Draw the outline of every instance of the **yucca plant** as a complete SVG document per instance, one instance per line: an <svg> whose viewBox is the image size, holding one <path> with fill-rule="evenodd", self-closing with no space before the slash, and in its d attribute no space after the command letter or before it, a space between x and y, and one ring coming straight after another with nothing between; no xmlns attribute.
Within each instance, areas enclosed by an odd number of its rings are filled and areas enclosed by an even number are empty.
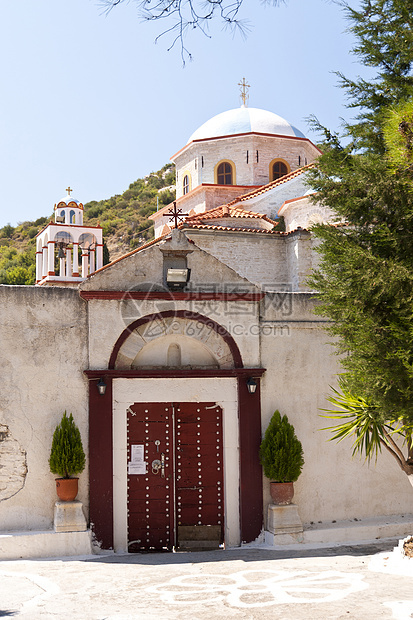
<svg viewBox="0 0 413 620"><path fill-rule="evenodd" d="M85 459L80 432L73 419L72 414L68 417L65 411L60 424L56 428L54 432L49 463L50 471L54 474L58 475L62 478L68 479L81 473L85 467Z"/></svg>
<svg viewBox="0 0 413 620"><path fill-rule="evenodd" d="M282 417L277 409L273 415L267 428L260 449L259 455L265 476L274 482L295 482L301 473L304 462L302 445L296 436L293 425L290 424L286 415Z"/></svg>
<svg viewBox="0 0 413 620"><path fill-rule="evenodd" d="M335 420L338 424L320 430L330 430L333 434L330 440L341 441L346 438L353 438L353 455L357 453L364 454L367 461L377 457L383 446L393 456L402 470L407 474L413 486L413 424L395 416L391 419L383 421L379 408L375 404L360 396L355 396L345 388L344 381L340 380L339 384L341 392L331 387L333 395L327 398L337 409L322 409L325 413L322 417ZM395 440L396 435L401 438L408 454L404 455L400 446Z"/></svg>

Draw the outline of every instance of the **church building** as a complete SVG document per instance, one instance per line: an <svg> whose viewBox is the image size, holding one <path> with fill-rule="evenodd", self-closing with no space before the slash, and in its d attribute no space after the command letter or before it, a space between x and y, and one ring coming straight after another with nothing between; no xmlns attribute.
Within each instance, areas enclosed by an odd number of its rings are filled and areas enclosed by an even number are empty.
<svg viewBox="0 0 413 620"><path fill-rule="evenodd" d="M325 330L326 320L315 314L316 294L309 288L308 277L318 261L311 229L313 223L331 221L335 214L315 202L306 174L321 152L303 133L273 112L247 107L245 95L241 107L216 115L196 130L172 159L176 166L176 202L153 213L155 239L107 265L102 264L102 231L83 222L83 204L68 194L55 205L55 219L38 234L36 287L0 286L2 350L0 408L0 557L81 553L92 539L95 548L119 553L256 544L314 543L350 541L408 534L413 525L413 509L409 484L385 453L374 466L352 459L349 443L332 444L320 414L340 366ZM274 527L268 481L263 475L258 456L261 439L276 409L286 414L303 446L305 463L295 487L295 524ZM87 453L87 469L79 478L79 497L89 527L83 531L53 532L55 489L48 462L53 431L64 411L73 413Z"/></svg>

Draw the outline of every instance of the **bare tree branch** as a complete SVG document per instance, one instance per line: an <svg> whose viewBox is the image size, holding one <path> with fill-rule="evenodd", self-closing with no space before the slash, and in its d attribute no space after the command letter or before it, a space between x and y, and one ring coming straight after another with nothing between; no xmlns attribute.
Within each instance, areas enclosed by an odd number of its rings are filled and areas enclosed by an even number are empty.
<svg viewBox="0 0 413 620"><path fill-rule="evenodd" d="M140 17L145 21L155 21L167 19L173 23L156 37L155 42L165 35L172 35L172 42L167 51L171 50L177 43L180 47L182 61L185 66L185 60L193 58L185 44L185 39L190 29L199 29L204 36L211 37L208 33L208 25L211 20L221 21L224 26L239 31L244 38L251 28L248 22L239 18L239 12L245 0L155 0L155 3L150 0L98 0L103 13L107 15L115 7L125 2L128 3L132 2L137 6ZM264 4L269 4L276 6L283 4L286 0L262 0Z"/></svg>

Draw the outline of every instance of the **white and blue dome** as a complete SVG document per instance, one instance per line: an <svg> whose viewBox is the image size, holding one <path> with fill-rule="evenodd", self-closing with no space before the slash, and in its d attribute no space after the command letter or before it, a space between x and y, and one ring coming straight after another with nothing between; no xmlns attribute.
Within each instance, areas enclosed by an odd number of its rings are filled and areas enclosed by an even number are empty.
<svg viewBox="0 0 413 620"><path fill-rule="evenodd" d="M208 120L195 131L188 140L189 143L195 140L209 139L224 136L255 132L256 133L266 133L294 137L305 138L304 134L284 119L276 114L265 110L240 106L242 107L221 113Z"/></svg>
<svg viewBox="0 0 413 620"><path fill-rule="evenodd" d="M83 205L80 201L69 195L68 195L56 202L55 209L56 207L67 206L72 206L83 209Z"/></svg>

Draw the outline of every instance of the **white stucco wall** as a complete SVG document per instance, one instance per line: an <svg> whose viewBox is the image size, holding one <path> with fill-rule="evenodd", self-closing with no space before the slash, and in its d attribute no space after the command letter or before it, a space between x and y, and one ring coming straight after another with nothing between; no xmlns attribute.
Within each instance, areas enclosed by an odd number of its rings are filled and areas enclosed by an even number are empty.
<svg viewBox="0 0 413 620"><path fill-rule="evenodd" d="M370 466L358 457L352 458L351 440L347 440L340 443L330 442L331 432L319 430L335 423L320 417L320 409L329 407L326 397L330 392L330 385L336 386L336 375L340 370L337 357L328 342L331 338L323 331L324 323L322 317L315 317L312 312L314 302L312 294L298 294L268 296L263 316L261 345L262 363L267 370L262 379L262 429L263 434L274 411L278 409L282 415L286 414L303 446L305 463L302 474L295 484L295 498L303 523L328 522L355 518L359 519L380 515L393 515L413 512L413 497L408 480L391 457L384 451ZM265 508L270 501L268 480L264 478Z"/></svg>
<svg viewBox="0 0 413 620"><path fill-rule="evenodd" d="M336 218L335 213L329 208L319 203L314 203L311 196L305 196L285 203L278 211L278 215L284 217L286 231L294 230L299 227L309 229L314 224L332 221Z"/></svg>
<svg viewBox="0 0 413 620"><path fill-rule="evenodd" d="M20 451L26 452L27 472L20 490L10 469L0 467L0 484L2 491L0 505L0 530L25 530L48 529L52 527L54 504L57 499L55 487L55 476L50 473L48 463L53 433L65 410L73 415L81 433L85 452L88 444L87 403L87 381L82 374L87 365L86 304L80 299L77 290L20 286L0 286L0 374L1 380L0 403L0 425L8 427L9 433L8 439L18 443ZM87 513L88 501L88 474L87 469L80 475L78 499L82 500ZM15 494L10 497L10 488L16 485Z"/></svg>
<svg viewBox="0 0 413 620"><path fill-rule="evenodd" d="M186 230L186 235L206 251L212 254L233 269L241 276L264 290L280 290L291 289L291 279L286 254L286 239L282 237L277 237L263 233L240 233L232 231L219 231L197 230Z"/></svg>
<svg viewBox="0 0 413 620"><path fill-rule="evenodd" d="M276 220L278 216L278 212L282 205L287 201L302 196L307 193L310 189L306 181L306 173L303 173L286 182L281 182L265 192L242 201L240 204L244 209L267 215L271 219ZM294 211L294 206L291 210L292 214Z"/></svg>
<svg viewBox="0 0 413 620"><path fill-rule="evenodd" d="M190 310L209 317L224 327L234 338L240 350L245 365L255 367L260 366L260 338L258 330L254 328L258 322L259 302L237 301L228 302L216 300L211 302L198 300L190 303L184 301L142 300L107 301L93 300L88 302L90 311L89 318L89 365L90 369L99 369L106 368L115 343L127 326L135 320L154 313L172 310ZM202 342L204 331L194 321L194 338L198 338ZM160 337L175 333L174 324L169 322L164 331L160 332ZM178 337L180 331L176 330ZM148 342L153 340L149 337Z"/></svg>
<svg viewBox="0 0 413 620"><path fill-rule="evenodd" d="M262 381L262 429L263 433L275 408L287 415L304 447L305 466L296 486L296 500L303 523L413 513L413 498L407 478L385 452L370 466L351 457L351 442L333 443L328 441L330 434L319 429L331 423L319 417L320 408L328 406L325 399L340 367L323 329L324 322L313 314L314 297L305 293L268 294L263 302L212 300L208 301L162 300L81 300L78 291L61 288L17 287L0 286L1 391L0 398L0 452L7 467L0 470L0 530L51 529L56 498L54 478L48 467L52 434L64 411L72 412L81 432L85 449L87 445L87 381L83 374L84 369L106 369L115 343L125 328L140 317L166 310L189 310L209 317L227 329L238 345L245 366L266 368ZM115 380L114 397L116 528L118 549L125 548L125 409L132 402L214 401L223 406L226 453L227 524L229 544L237 544L238 539L238 434L235 383L233 379ZM99 290L123 290L140 286L139 270L149 278L155 277L162 264L151 252L146 261L138 254L92 277L84 287ZM235 290L242 290L246 282L234 272L203 252L190 254L196 283L201 289L216 281L221 292L227 283ZM80 498L87 510L88 494L86 470L80 477ZM239 244L239 257L247 263L247 247ZM265 507L268 503L268 481L264 479ZM171 343L173 330L161 334ZM262 253L271 261L264 247Z"/></svg>
<svg viewBox="0 0 413 620"><path fill-rule="evenodd" d="M126 408L136 402L214 402L223 408L224 482L225 526L225 541L227 546L236 546L240 544L239 504L239 447L237 391L236 380L231 378L205 378L201 380L197 379L115 379L113 387L113 430L114 444L113 465L114 493L113 497L114 517L114 552L127 552L127 441Z"/></svg>

